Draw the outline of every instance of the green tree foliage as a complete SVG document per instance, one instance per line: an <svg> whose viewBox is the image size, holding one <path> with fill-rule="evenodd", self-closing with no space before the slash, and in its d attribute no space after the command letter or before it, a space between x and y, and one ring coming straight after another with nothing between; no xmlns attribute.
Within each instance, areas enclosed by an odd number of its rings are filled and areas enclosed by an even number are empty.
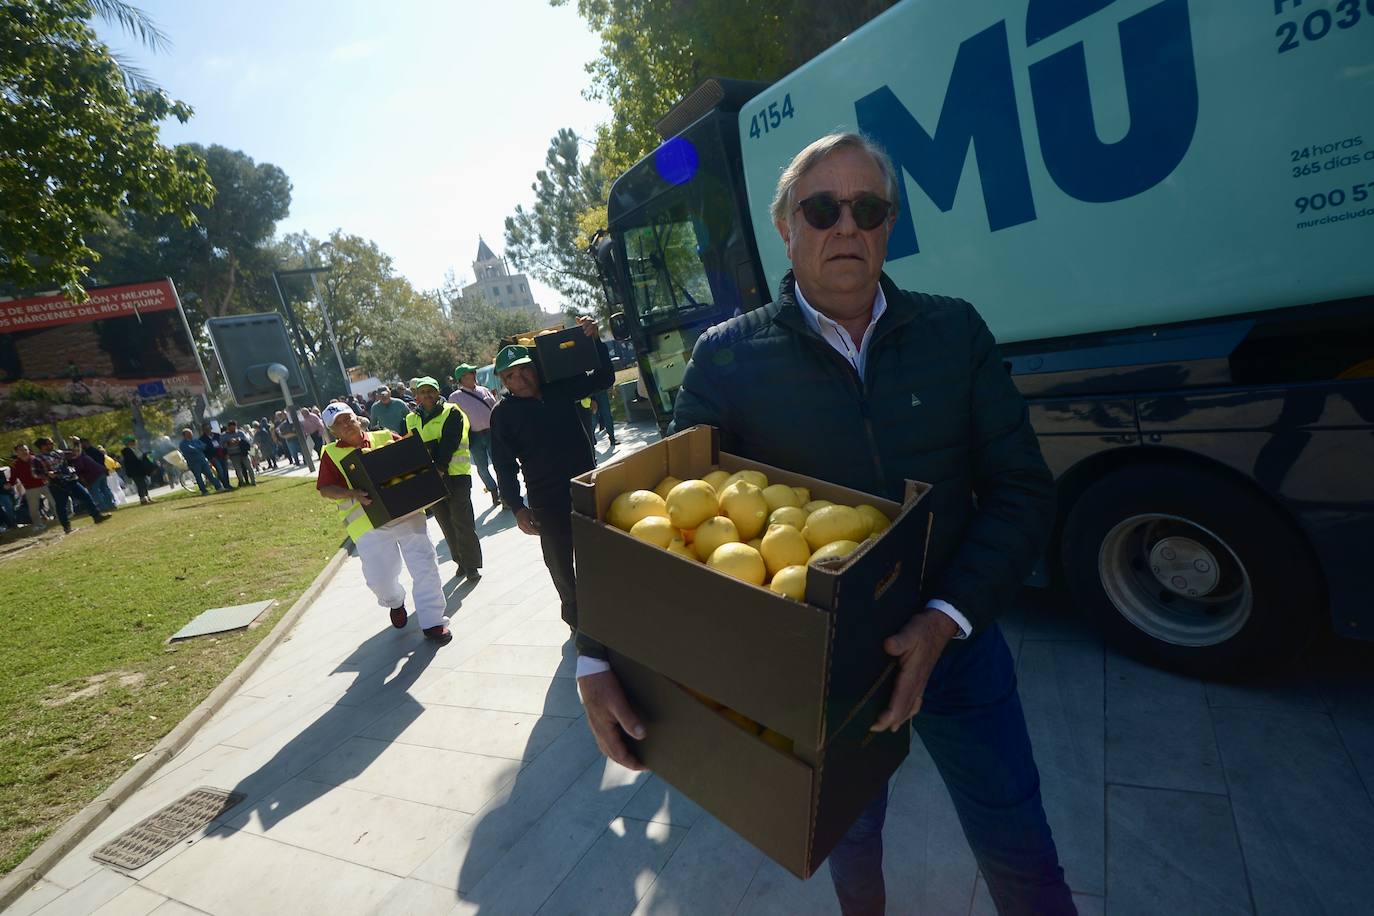
<svg viewBox="0 0 1374 916"><path fill-rule="evenodd" d="M506 254L519 269L525 270L560 293L568 307L582 313L591 312L600 301L598 280L593 263L584 252L589 240L581 223L582 214L603 204L607 193L604 173L598 156L593 154L585 164L580 157L580 137L573 131L564 127L551 139L546 159L546 168L539 171L532 186L536 199L530 210L517 205L514 215L505 220Z"/></svg>
<svg viewBox="0 0 1374 916"><path fill-rule="evenodd" d="M79 299L85 267L95 256L85 239L99 228L102 214L125 210L169 216L184 223L194 219L193 205L209 205L215 192L203 162L192 147L169 149L159 143L158 122L173 116L185 123L193 110L140 80L137 73L126 72L88 24L97 14L115 20L155 45L157 33L139 11L114 0L0 0L0 175L0 283L11 293L59 285Z"/></svg>
<svg viewBox="0 0 1374 916"><path fill-rule="evenodd" d="M600 128L596 144L608 176L616 177L662 141L653 126L682 98L709 76L774 81L802 64L893 4L894 0L726 0L577 0L578 13L601 38L601 56L586 66L593 80L586 95L606 101L612 109L612 120ZM551 0L551 5L562 6L570 0Z"/></svg>
<svg viewBox="0 0 1374 916"><path fill-rule="evenodd" d="M165 214L152 215L127 209L102 221L102 233L91 240L101 259L91 267L91 276L100 283L121 283L169 275L175 282L195 326L199 327L206 318L275 308L276 300L270 273L281 265L272 241L277 223L289 213L292 184L282 169L272 163L257 163L243 152L216 145L207 148L192 143L177 148L204 161L217 192L213 202L198 203L191 208L196 221L188 226Z"/></svg>

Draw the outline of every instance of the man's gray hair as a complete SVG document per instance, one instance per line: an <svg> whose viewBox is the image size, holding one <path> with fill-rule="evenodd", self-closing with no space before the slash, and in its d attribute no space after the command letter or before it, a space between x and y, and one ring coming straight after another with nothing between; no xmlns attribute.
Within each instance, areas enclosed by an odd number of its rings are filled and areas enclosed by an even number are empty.
<svg viewBox="0 0 1374 916"><path fill-rule="evenodd" d="M900 201L895 168L890 158L878 144L863 134L852 132L837 132L819 138L800 151L782 171L770 209L770 213L775 223L790 219L796 205L794 194L796 184L805 174L832 153L844 148L855 148L867 153L881 172L886 190L886 197L896 213Z"/></svg>

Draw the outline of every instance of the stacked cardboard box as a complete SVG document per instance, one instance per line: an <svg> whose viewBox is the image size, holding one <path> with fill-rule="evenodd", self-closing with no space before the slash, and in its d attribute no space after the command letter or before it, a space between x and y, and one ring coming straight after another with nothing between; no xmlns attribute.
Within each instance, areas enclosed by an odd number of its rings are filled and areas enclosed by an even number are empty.
<svg viewBox="0 0 1374 916"><path fill-rule="evenodd" d="M379 448L353 451L343 459L343 470L354 487L366 491L371 501L364 510L375 528L391 521L428 508L446 497L447 493L441 476L433 464L427 448L418 435L411 435Z"/></svg>
<svg viewBox="0 0 1374 916"><path fill-rule="evenodd" d="M923 565L931 518L923 498L930 487L912 481L901 504L719 452L715 429L698 426L572 480L580 630L609 647L613 667L645 721L647 735L633 750L650 768L800 878L809 877L908 753L909 725L894 733L868 730L889 701L897 666L880 645L922 605ZM701 478L716 466L731 472L752 467L765 472L770 482L809 487L813 498L876 506L894 521L889 529L840 562L809 567L805 603L795 602L642 542L603 522L612 499L624 491L653 488L663 477ZM715 704L734 710L792 742L790 754L733 723Z"/></svg>

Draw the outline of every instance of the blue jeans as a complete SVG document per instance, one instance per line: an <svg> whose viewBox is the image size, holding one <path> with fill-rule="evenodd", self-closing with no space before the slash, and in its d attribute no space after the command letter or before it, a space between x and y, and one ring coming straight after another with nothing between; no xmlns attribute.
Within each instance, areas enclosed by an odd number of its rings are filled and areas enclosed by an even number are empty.
<svg viewBox="0 0 1374 916"><path fill-rule="evenodd" d="M14 528L19 524L15 509L15 500L13 494L8 491L0 491L0 523L2 523L7 527Z"/></svg>
<svg viewBox="0 0 1374 916"><path fill-rule="evenodd" d="M79 504L93 518L100 514L98 509L88 490L77 480L51 480L48 485L53 497L54 510L64 530L70 530L70 502Z"/></svg>
<svg viewBox="0 0 1374 916"><path fill-rule="evenodd" d="M300 447L296 438L286 438L285 441L292 465L298 465L303 464L303 460Z"/></svg>
<svg viewBox="0 0 1374 916"><path fill-rule="evenodd" d="M469 446L472 465L487 489L494 496L498 494L498 486L490 471L491 457L491 433L489 429L480 431L473 431L469 433Z"/></svg>
<svg viewBox="0 0 1374 916"><path fill-rule="evenodd" d="M913 725L941 774L999 914L1072 914L1076 912L1042 805L1039 779L1017 691L1013 659L999 628L995 626L970 640L951 642L935 666ZM867 916L884 913L885 897L882 868L882 830L887 804L886 784L829 856L831 875L844 916Z"/></svg>
<svg viewBox="0 0 1374 916"><path fill-rule="evenodd" d="M606 431L609 440L613 442L615 438L614 431L614 423L608 390L604 389L596 392L593 396L598 422L602 429Z"/></svg>
<svg viewBox="0 0 1374 916"><path fill-rule="evenodd" d="M208 492L206 485L207 478L217 492L225 489L213 471L208 460L202 460L197 462L188 462L188 468L192 473L203 496Z"/></svg>
<svg viewBox="0 0 1374 916"><path fill-rule="evenodd" d="M229 476L228 463L227 459L217 457L208 459L224 489L231 489Z"/></svg>
<svg viewBox="0 0 1374 916"><path fill-rule="evenodd" d="M113 511L116 507L112 491L107 476L102 476L93 482L88 490L97 506L103 511Z"/></svg>

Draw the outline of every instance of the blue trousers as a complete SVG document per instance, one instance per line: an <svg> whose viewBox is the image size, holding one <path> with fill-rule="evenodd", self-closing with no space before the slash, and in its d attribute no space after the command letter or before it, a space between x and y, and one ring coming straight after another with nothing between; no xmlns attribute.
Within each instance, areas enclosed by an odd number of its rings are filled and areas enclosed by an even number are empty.
<svg viewBox="0 0 1374 916"><path fill-rule="evenodd" d="M488 429L480 431L470 431L469 436L469 445L471 460L474 469L490 494L497 495L499 491L498 486L491 472L491 431Z"/></svg>
<svg viewBox="0 0 1374 916"><path fill-rule="evenodd" d="M203 460L196 462L188 462L188 468L192 473L203 496L207 493L206 480L207 478L217 491L225 489L212 469L209 460Z"/></svg>
<svg viewBox="0 0 1374 916"><path fill-rule="evenodd" d="M999 914L1072 914L1076 912L1041 802L1039 779L1017 690L1013 659L999 628L995 626L970 639L951 642L934 668L913 724L944 780ZM885 912L885 892L882 867L882 832L888 796L886 784L829 856L831 875L844 916L874 916Z"/></svg>

